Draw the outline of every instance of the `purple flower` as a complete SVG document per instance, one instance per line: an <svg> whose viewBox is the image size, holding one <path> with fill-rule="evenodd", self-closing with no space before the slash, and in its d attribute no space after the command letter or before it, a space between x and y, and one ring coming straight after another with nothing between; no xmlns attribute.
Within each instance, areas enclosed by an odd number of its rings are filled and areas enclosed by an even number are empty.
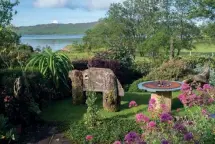
<svg viewBox="0 0 215 144"><path fill-rule="evenodd" d="M127 142L128 144L135 143L133 142L137 143L141 142L141 140L137 133L133 132L129 132L125 137L124 139L126 143Z"/></svg>
<svg viewBox="0 0 215 144"><path fill-rule="evenodd" d="M168 144L170 143L166 140L162 140L161 143L162 144Z"/></svg>
<svg viewBox="0 0 215 144"><path fill-rule="evenodd" d="M189 133L187 133L184 135L184 139L185 141L189 141L193 139L193 135L190 131Z"/></svg>
<svg viewBox="0 0 215 144"><path fill-rule="evenodd" d="M176 123L173 128L181 133L185 133L186 132L186 128L183 124L177 123Z"/></svg>
<svg viewBox="0 0 215 144"><path fill-rule="evenodd" d="M168 113L162 113L160 116L160 117L161 122L165 122L170 121L174 118Z"/></svg>

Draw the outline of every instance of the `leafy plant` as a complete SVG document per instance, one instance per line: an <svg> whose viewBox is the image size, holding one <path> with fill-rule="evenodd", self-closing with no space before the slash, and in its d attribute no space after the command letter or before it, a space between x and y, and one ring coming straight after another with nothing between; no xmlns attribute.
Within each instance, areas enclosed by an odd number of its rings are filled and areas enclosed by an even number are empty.
<svg viewBox="0 0 215 144"><path fill-rule="evenodd" d="M13 140L16 140L16 136L15 131L13 128L9 128L8 121L8 119L2 115L0 115L0 143L2 139L3 140L7 140L9 141Z"/></svg>
<svg viewBox="0 0 215 144"><path fill-rule="evenodd" d="M87 106L88 106L86 114L84 116L84 120L86 125L91 128L96 126L98 123L98 108L96 104L96 94L93 92L89 92L87 97L88 97L86 101Z"/></svg>
<svg viewBox="0 0 215 144"><path fill-rule="evenodd" d="M54 52L50 49L44 49L44 51L43 52L36 55L29 61L26 67L26 69L30 67L31 66L37 67L42 74L47 78L52 80L56 88L59 88L59 84L62 83L66 86L68 86L67 82L68 80L68 73L72 66L68 57L62 53Z"/></svg>

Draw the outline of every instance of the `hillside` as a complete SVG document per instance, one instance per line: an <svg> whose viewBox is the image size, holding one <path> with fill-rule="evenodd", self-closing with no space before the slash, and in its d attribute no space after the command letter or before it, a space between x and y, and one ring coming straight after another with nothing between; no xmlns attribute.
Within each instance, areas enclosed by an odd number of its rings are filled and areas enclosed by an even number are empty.
<svg viewBox="0 0 215 144"><path fill-rule="evenodd" d="M23 34L30 35L37 34L41 35L50 34L84 34L86 30L87 30L93 27L97 22L89 22L91 23L86 23L68 24L44 24L32 26L24 26L18 27L16 28L16 32L23 35Z"/></svg>

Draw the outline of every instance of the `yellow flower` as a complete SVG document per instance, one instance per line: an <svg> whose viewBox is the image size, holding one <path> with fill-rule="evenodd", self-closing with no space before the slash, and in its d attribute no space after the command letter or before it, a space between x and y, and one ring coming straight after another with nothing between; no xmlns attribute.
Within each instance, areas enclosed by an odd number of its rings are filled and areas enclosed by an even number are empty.
<svg viewBox="0 0 215 144"><path fill-rule="evenodd" d="M2 134L1 139L5 139L5 135L4 137Z"/></svg>

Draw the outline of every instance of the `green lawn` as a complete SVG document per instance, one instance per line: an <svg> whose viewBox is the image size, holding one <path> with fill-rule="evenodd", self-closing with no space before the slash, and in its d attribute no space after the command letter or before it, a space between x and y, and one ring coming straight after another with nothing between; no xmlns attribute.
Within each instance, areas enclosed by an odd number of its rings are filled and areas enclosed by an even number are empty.
<svg viewBox="0 0 215 144"><path fill-rule="evenodd" d="M192 52L206 53L210 52L208 53L212 52L215 52L215 44L205 43L198 43L194 46L197 47L190 52ZM189 52L190 51L183 51L185 52Z"/></svg>
<svg viewBox="0 0 215 144"><path fill-rule="evenodd" d="M144 93L125 93L125 96L122 98L121 103L121 110L118 112L108 112L103 110L102 105L102 96L98 94L98 98L97 103L99 107L99 112L102 118L112 118L117 116L117 117L129 119L134 117L134 115L138 112L143 112L144 114L148 114L147 110L149 98L150 98L150 93L146 93L142 92ZM85 113L87 108L86 105L80 105L76 106L72 104L72 100L73 99L69 98L64 100L53 102L52 102L44 109L42 114L42 118L47 121L58 121L58 122L62 121L64 122L77 121L82 119L84 114ZM175 92L177 93L173 93L173 105L172 107L174 112L177 108L181 108L182 106L180 102L177 97L179 93L180 92ZM138 107L134 108L128 108L128 105L131 100L137 101ZM181 112L183 115L183 110Z"/></svg>

